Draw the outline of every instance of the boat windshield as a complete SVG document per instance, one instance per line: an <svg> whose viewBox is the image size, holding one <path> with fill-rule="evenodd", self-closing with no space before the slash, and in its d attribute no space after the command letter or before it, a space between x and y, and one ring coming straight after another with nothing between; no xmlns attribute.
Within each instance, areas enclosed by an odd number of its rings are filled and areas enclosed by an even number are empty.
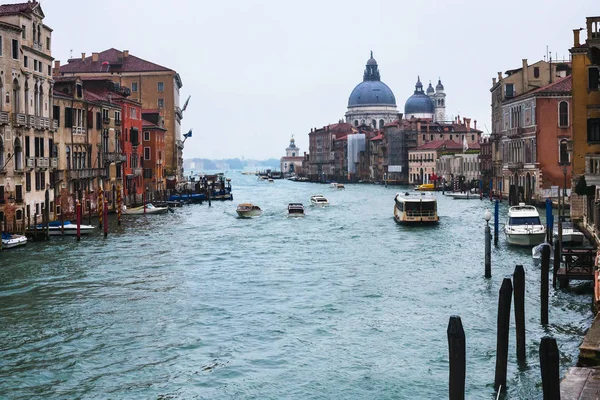
<svg viewBox="0 0 600 400"><path fill-rule="evenodd" d="M510 217L509 220L509 225L541 225L541 223L539 217L535 216L530 216L526 217Z"/></svg>
<svg viewBox="0 0 600 400"><path fill-rule="evenodd" d="M407 211L414 211L418 210L427 211L435 211L436 209L436 203L434 202L405 202L404 206L404 210Z"/></svg>

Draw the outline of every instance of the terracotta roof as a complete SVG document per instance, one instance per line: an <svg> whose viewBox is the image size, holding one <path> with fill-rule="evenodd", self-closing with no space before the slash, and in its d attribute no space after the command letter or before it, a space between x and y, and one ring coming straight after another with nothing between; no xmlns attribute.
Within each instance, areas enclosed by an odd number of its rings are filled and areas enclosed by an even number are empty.
<svg viewBox="0 0 600 400"><path fill-rule="evenodd" d="M537 89L528 94L545 94L566 93L570 94L572 91L572 76L570 75L560 79L550 84Z"/></svg>
<svg viewBox="0 0 600 400"><path fill-rule="evenodd" d="M37 0L32 2L9 4L0 5L0 15L6 15L27 12L33 10L38 4Z"/></svg>
<svg viewBox="0 0 600 400"><path fill-rule="evenodd" d="M152 122L142 119L142 127L145 128L157 129L160 130L167 131L167 129L163 127L159 126Z"/></svg>
<svg viewBox="0 0 600 400"><path fill-rule="evenodd" d="M424 144L416 148L415 150L437 150L443 148L450 150L462 149L462 145L454 141L450 140L439 140L435 141L432 141Z"/></svg>
<svg viewBox="0 0 600 400"><path fill-rule="evenodd" d="M162 66L145 60L130 54L126 57L123 56L123 52L114 48L98 53L98 61L92 61L92 56L86 57L83 61L81 58L69 59L67 64L60 67L60 73L88 73L111 72L145 72L168 71L173 71L170 69Z"/></svg>

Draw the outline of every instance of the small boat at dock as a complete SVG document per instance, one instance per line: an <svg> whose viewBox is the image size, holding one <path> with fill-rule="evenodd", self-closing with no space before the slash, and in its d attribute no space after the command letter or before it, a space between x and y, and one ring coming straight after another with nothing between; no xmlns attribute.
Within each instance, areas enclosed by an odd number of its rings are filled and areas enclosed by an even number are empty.
<svg viewBox="0 0 600 400"><path fill-rule="evenodd" d="M573 223L574 222L566 221L562 223L562 243L578 244L582 244L585 238L585 235L577 229ZM558 224L555 224L553 228L553 237L558 240Z"/></svg>
<svg viewBox="0 0 600 400"><path fill-rule="evenodd" d="M48 224L48 233L50 236L71 235L77 235L77 224L69 221L53 221ZM83 235L89 234L94 231L95 227L91 225L80 224L80 234ZM36 229L41 230L45 228L45 226L41 224L38 224ZM64 223L64 229L62 228Z"/></svg>
<svg viewBox="0 0 600 400"><path fill-rule="evenodd" d="M169 207L156 207L151 203L147 203L144 210L144 206L135 207L131 208L127 208L123 205L123 214L128 215L156 214L164 214L169 211Z"/></svg>
<svg viewBox="0 0 600 400"><path fill-rule="evenodd" d="M445 193L446 196L452 198L456 200L467 200L480 199L480 195L478 194L467 191L468 192L451 192Z"/></svg>
<svg viewBox="0 0 600 400"><path fill-rule="evenodd" d="M521 246L534 246L544 242L546 235L546 227L541 223L538 211L535 207L524 203L518 203L520 205L509 207L507 221L504 229L507 241L510 244Z"/></svg>
<svg viewBox="0 0 600 400"><path fill-rule="evenodd" d="M1 240L2 240L2 249L8 249L17 247L22 246L27 244L27 237L23 235L13 234L8 233L3 231Z"/></svg>

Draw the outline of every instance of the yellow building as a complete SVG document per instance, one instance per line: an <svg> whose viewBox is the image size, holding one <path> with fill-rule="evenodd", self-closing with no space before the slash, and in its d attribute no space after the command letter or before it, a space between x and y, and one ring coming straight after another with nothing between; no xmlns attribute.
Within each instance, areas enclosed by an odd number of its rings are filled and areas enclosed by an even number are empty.
<svg viewBox="0 0 600 400"><path fill-rule="evenodd" d="M573 183L575 186L583 174L588 187L584 194L580 188L579 194L573 194L571 201L571 215L573 219L580 220L589 231L596 235L600 228L600 211L595 202L600 199L600 55L600 17L588 17L586 25L587 37L585 43L580 43L580 29L574 29L574 44L570 51L572 55L572 65L573 87L572 91L573 157Z"/></svg>

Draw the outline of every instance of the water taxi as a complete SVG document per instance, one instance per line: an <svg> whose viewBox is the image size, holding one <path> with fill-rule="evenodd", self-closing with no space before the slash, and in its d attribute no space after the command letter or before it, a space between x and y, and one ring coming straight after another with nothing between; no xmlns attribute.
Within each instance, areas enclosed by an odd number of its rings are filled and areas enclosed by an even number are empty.
<svg viewBox="0 0 600 400"><path fill-rule="evenodd" d="M562 242L565 243L582 244L584 240L585 236L582 232L579 231L571 221L563 221L562 224ZM558 224L554 224L553 231L553 237L558 239Z"/></svg>
<svg viewBox="0 0 600 400"><path fill-rule="evenodd" d="M510 244L524 246L534 246L543 242L546 236L546 227L541 223L538 211L535 207L524 203L518 203L520 205L509 207L507 221L504 229L507 241Z"/></svg>
<svg viewBox="0 0 600 400"><path fill-rule="evenodd" d="M289 203L288 208L288 217L303 217L305 216L304 211L304 207L302 203Z"/></svg>
<svg viewBox="0 0 600 400"><path fill-rule="evenodd" d="M322 195L312 195L310 199L312 205L317 206L328 206L329 204L329 202L327 198L326 198Z"/></svg>
<svg viewBox="0 0 600 400"><path fill-rule="evenodd" d="M249 218L258 216L262 214L262 209L258 206L254 205L250 203L243 203L238 205L236 211L239 217L242 218Z"/></svg>
<svg viewBox="0 0 600 400"><path fill-rule="evenodd" d="M420 195L406 193L403 195L398 193L395 198L394 213L394 218L397 223L402 224L416 224L439 223L439 217L437 213L437 200L434 196L422 194Z"/></svg>
<svg viewBox="0 0 600 400"><path fill-rule="evenodd" d="M27 244L27 240L26 236L17 234L13 234L5 232L2 232L2 249L8 249L17 247L22 246Z"/></svg>
<svg viewBox="0 0 600 400"><path fill-rule="evenodd" d="M434 191L435 189L435 184L431 183L427 183L425 184L417 185L415 188L415 190L420 191Z"/></svg>

